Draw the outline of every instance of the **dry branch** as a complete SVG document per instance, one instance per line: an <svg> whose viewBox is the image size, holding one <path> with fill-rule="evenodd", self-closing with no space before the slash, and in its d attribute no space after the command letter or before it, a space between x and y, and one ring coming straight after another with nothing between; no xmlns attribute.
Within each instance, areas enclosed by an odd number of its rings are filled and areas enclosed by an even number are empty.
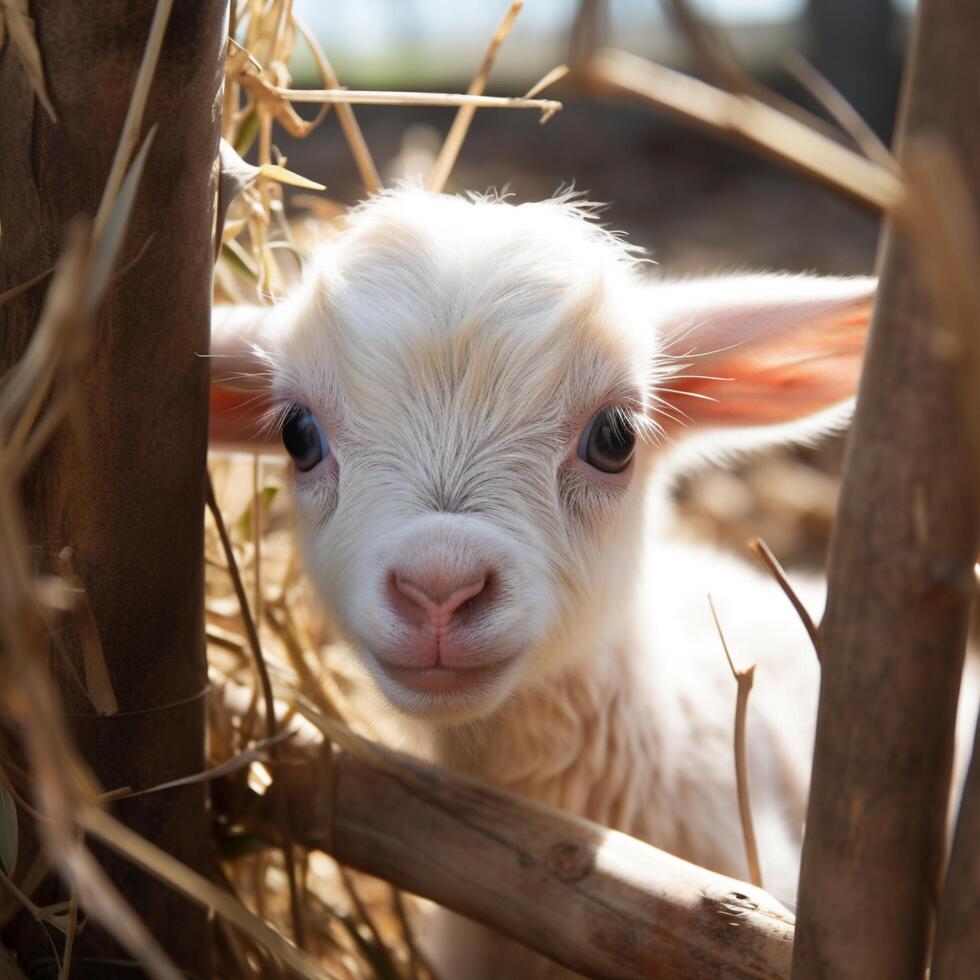
<svg viewBox="0 0 980 980"><path fill-rule="evenodd" d="M900 203L902 192L901 182L894 173L845 147L805 123L750 96L731 94L683 74L623 52L607 50L596 55L587 67L587 79L593 89L638 100L752 149L868 207L887 211Z"/></svg>
<svg viewBox="0 0 980 980"><path fill-rule="evenodd" d="M789 581L786 572L765 541L759 538L754 538L749 542L748 547L773 577L793 607L807 632L818 658L820 657L820 637L819 630L802 601L796 593Z"/></svg>
<svg viewBox="0 0 980 980"><path fill-rule="evenodd" d="M273 760L277 762L279 757L278 742L280 732L272 684L259 637L256 621L251 612L233 548L226 527L222 513L218 505L209 472L207 477L206 490L207 505L216 526L242 615L249 644L259 676L265 709L266 740L270 747ZM294 938L301 949L305 948L305 931L302 902L293 852L293 844L289 826L289 815L285 807L281 806L277 815L282 841L283 857L289 891ZM257 527L254 536L259 539L260 531ZM259 513L258 507L254 513L257 521ZM254 466L259 462L256 454Z"/></svg>
<svg viewBox="0 0 980 980"><path fill-rule="evenodd" d="M833 85L805 57L792 50L783 60L787 70L806 91L823 107L868 159L887 169L896 170L896 165L891 153L871 127Z"/></svg>
<svg viewBox="0 0 980 980"><path fill-rule="evenodd" d="M366 191L370 195L378 193L384 188L375 163L371 155L353 110L349 104L337 104L337 116L353 157ZM332 88L340 88L339 80L326 56L320 48L315 36L293 12L293 17L296 28L310 47L326 84Z"/></svg>
<svg viewBox="0 0 980 980"><path fill-rule="evenodd" d="M922 978L942 862L957 697L966 633L978 523L977 473L959 393L962 355L941 342L951 325L943 322L943 304L930 299L920 258L893 222L885 231L881 280L831 551L828 608L821 628L822 682L813 777L803 855L794 978ZM971 41L980 31L980 8L966 0L932 0L921 5L903 101L898 158L901 165L911 142L928 132L945 139L963 168L970 188L980 185L980 128L976 124L976 93L980 87L980 66Z"/></svg>
<svg viewBox="0 0 980 980"><path fill-rule="evenodd" d="M684 37L701 72L720 90L738 96L750 97L836 142L840 136L826 121L754 80L740 65L733 49L724 32L692 8L690 0L665 0L668 10Z"/></svg>
<svg viewBox="0 0 980 980"><path fill-rule="evenodd" d="M323 744L295 739L282 745L289 762L244 824L248 831L275 839L274 821L266 824L264 814L275 815L275 794L284 794L295 817L293 832L303 845L324 850L344 864L372 874L486 924L566 966L594 977L712 980L719 978L787 978L793 933L793 918L779 903L758 888L697 867L636 840L565 813L437 769L360 738L310 711L303 712L338 743L331 760Z"/></svg>
<svg viewBox="0 0 980 980"><path fill-rule="evenodd" d="M428 189L438 193L443 190L458 156L477 108L472 105L464 105L459 108L448 133L441 147L431 173L426 182ZM482 95L499 50L508 36L523 6L522 0L515 0L504 15L489 43L482 62L467 91L467 95Z"/></svg>
<svg viewBox="0 0 980 980"><path fill-rule="evenodd" d="M562 104L558 101L512 97L396 91L379 91L336 89L287 89L273 88L272 93L293 102L317 104L321 103L396 106L421 106L520 109L536 109L542 111L542 122L561 110Z"/></svg>
<svg viewBox="0 0 980 980"><path fill-rule="evenodd" d="M731 672L737 686L733 747L738 804L750 881L761 888L763 883L751 808L748 770L746 729L748 700L754 681L755 664L741 669L736 667L720 624L713 601L709 594L708 599L711 614Z"/></svg>

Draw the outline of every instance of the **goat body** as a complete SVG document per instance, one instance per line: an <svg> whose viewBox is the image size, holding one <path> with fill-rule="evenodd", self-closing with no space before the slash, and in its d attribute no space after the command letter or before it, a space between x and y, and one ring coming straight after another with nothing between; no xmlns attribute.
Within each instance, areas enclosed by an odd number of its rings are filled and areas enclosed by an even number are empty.
<svg viewBox="0 0 980 980"><path fill-rule="evenodd" d="M389 702L406 718L415 752L628 833L708 868L747 877L731 758L735 686L708 608L711 593L735 659L758 665L747 725L751 792L765 885L785 902L794 900L819 680L816 659L802 625L772 582L735 560L666 536L665 474L679 453L740 451L768 443L812 438L844 419L858 373L873 291L872 281L769 275L672 282L644 277L634 250L593 222L589 210L568 197L516 206L499 199L449 197L405 189L381 195L352 212L349 227L315 254L295 295L270 309L216 311L214 347L218 374L242 372L266 393L296 464L295 493L307 566L334 620ZM442 960L449 976L511 976L514 952L454 917ZM800 585L814 611L823 601L819 582Z"/></svg>

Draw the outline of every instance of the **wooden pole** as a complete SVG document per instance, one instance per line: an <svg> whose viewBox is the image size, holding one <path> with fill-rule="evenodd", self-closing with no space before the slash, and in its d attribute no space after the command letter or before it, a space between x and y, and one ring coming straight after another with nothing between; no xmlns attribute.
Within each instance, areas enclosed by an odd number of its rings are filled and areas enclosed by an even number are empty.
<svg viewBox="0 0 980 980"><path fill-rule="evenodd" d="M60 431L25 482L25 508L39 571L62 572L59 554L69 545L72 566L84 589L120 712L100 717L65 670L59 680L75 741L103 786L147 785L204 767L203 521L208 379L206 359L211 287L211 238L226 11L224 0L179 0L174 4L145 113L141 138L154 123L157 129L116 274L96 324L94 342L81 371L85 396L73 429ZM118 141L155 6L153 0L60 0L31 6L43 74L59 122L54 123L36 98L9 34L0 54L0 291L26 281L53 266L62 248L66 225L76 214L95 216ZM120 859L100 851L107 872L179 967L196 977L210 974L206 914ZM134 829L194 868L204 868L209 827L202 786L189 786L161 796L118 803L116 813ZM38 318L46 286L42 282L0 309L0 371L19 360ZM105 934L90 926L76 938L71 978L133 976L133 968L109 961L125 958ZM6 936L22 963L52 959L41 927L22 915ZM80 668L82 658L80 638L68 632L57 646ZM20 874L32 855L22 847Z"/></svg>
<svg viewBox="0 0 980 980"><path fill-rule="evenodd" d="M960 369L924 284L914 248L890 222L883 238L880 286L831 550L828 607L821 627L822 681L811 792L803 854L793 978L921 979L924 973L942 864L956 708L973 582L972 570L978 534L978 492L958 382ZM914 32L901 109L897 155L917 136L938 136L947 142L973 189L980 187L980 63L974 45L980 33L980 7L969 0L923 0Z"/></svg>

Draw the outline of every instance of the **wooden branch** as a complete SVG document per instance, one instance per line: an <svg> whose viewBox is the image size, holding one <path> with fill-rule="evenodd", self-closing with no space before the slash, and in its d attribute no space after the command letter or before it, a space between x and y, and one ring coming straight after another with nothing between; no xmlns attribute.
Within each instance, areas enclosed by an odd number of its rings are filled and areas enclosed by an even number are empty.
<svg viewBox="0 0 980 980"><path fill-rule="evenodd" d="M802 601L796 593L789 581L786 572L765 541L759 538L753 538L748 543L748 547L773 577L793 607L807 632L815 651L817 658L820 659L820 637L819 630Z"/></svg>
<svg viewBox="0 0 980 980"><path fill-rule="evenodd" d="M751 807L748 771L746 730L748 699L754 683L755 663L741 669L737 668L731 655L712 599L709 594L708 599L711 614L729 667L737 686L733 744L738 804L750 882L762 888L763 883Z"/></svg>
<svg viewBox="0 0 980 980"><path fill-rule="evenodd" d="M885 231L881 280L831 551L828 607L821 628L822 680L813 776L804 844L793 975L796 980L820 977L920 979L924 972L942 861L956 709L978 537L978 492L970 433L959 392L960 359L942 348L941 306L926 291L918 257L893 222ZM966 0L927 0L920 8L901 116L898 162L911 142L928 131L947 141L973 189L980 185L980 128L976 124L976 93L980 87L980 65L970 40L980 34L980 8Z"/></svg>
<svg viewBox="0 0 980 980"><path fill-rule="evenodd" d="M585 69L586 82L592 91L626 97L672 115L713 135L754 151L869 208L887 211L900 203L902 192L901 182L895 174L833 140L804 122L749 96L730 94L691 77L622 51L604 50L595 55Z"/></svg>
<svg viewBox="0 0 980 980"><path fill-rule="evenodd" d="M338 120L348 144L366 191L369 196L379 193L383 190L383 183L352 108L349 104L338 103L336 107ZM339 80L313 32L292 12L293 23L308 45L325 83L332 88L340 88Z"/></svg>
<svg viewBox="0 0 980 980"><path fill-rule="evenodd" d="M342 863L374 875L488 925L568 967L594 977L702 980L787 977L793 936L793 917L774 899L756 887L707 871L624 835L539 804L432 767L346 733L342 750L297 738L282 745L288 763L277 772L271 791L255 803L262 810L243 819L247 831L267 837L274 832L275 794L286 794L296 840L306 846L323 849ZM338 726L323 725L339 740Z"/></svg>

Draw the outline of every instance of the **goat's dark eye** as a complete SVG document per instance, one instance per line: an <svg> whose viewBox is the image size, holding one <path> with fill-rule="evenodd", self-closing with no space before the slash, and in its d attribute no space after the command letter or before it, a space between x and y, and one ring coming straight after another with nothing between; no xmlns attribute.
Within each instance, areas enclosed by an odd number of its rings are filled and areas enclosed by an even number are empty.
<svg viewBox="0 0 980 980"><path fill-rule="evenodd" d="M634 452L636 436L632 422L627 414L613 406L606 406L595 415L584 430L580 439L577 452L580 458L601 472L612 474L620 473L628 466Z"/></svg>
<svg viewBox="0 0 980 980"><path fill-rule="evenodd" d="M329 454L330 448L322 429L315 417L309 409L300 405L293 405L283 421L282 432L283 443L299 471L306 472L312 469Z"/></svg>

